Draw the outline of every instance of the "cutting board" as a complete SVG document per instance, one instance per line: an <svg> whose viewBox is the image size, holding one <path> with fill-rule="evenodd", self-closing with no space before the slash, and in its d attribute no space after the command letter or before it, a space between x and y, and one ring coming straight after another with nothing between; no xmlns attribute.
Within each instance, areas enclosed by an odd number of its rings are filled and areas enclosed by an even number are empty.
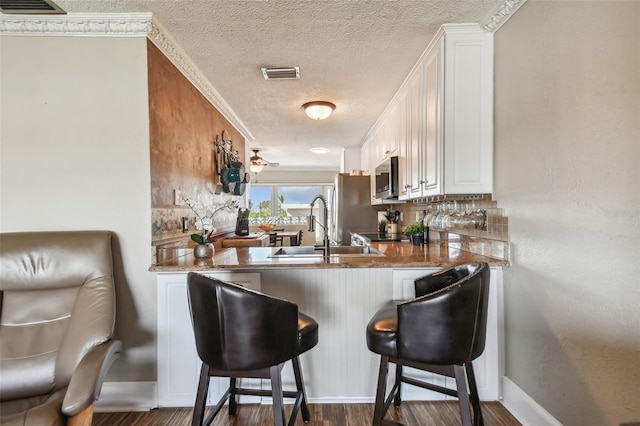
<svg viewBox="0 0 640 426"><path fill-rule="evenodd" d="M240 236L236 235L228 237L226 238L229 239L247 239L258 238L265 234L263 233L265 232L259 232L255 233L249 233L248 235L244 236Z"/></svg>
<svg viewBox="0 0 640 426"><path fill-rule="evenodd" d="M257 233L251 233L246 236L233 236L222 240L222 247L264 247L268 246L269 240L269 235L265 234Z"/></svg>

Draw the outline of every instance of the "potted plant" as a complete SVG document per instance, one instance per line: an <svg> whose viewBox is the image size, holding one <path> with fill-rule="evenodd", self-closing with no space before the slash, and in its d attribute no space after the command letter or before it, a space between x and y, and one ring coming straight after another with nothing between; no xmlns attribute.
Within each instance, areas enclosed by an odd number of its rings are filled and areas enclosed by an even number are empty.
<svg viewBox="0 0 640 426"><path fill-rule="evenodd" d="M380 220L378 226L379 224L379 233L380 237L385 237L386 235L387 220Z"/></svg>
<svg viewBox="0 0 640 426"><path fill-rule="evenodd" d="M409 237L414 245L418 246L422 244L424 232L424 227L422 223L417 222L407 225L404 230L403 233Z"/></svg>

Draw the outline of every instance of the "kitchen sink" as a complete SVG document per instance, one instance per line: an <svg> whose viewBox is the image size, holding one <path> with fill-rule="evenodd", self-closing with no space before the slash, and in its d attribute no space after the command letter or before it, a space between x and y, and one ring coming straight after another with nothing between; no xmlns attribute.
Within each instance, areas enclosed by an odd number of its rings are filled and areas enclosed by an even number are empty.
<svg viewBox="0 0 640 426"><path fill-rule="evenodd" d="M273 253L271 257L323 257L323 250L321 247L307 246L294 246L292 247L281 247ZM332 246L330 249L330 256L349 256L353 257L368 256L383 256L385 255L374 249L369 246Z"/></svg>

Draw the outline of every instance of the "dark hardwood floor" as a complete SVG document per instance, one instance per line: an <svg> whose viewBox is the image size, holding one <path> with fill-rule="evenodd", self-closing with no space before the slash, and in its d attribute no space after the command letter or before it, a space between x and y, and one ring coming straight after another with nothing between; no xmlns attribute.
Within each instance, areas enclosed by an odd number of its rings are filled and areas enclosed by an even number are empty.
<svg viewBox="0 0 640 426"><path fill-rule="evenodd" d="M400 408L391 407L386 418L412 426L425 425L454 426L461 425L459 407L457 401L435 401L433 402L403 402ZM163 408L145 412L111 413L94 413L93 426L119 425L134 426L150 426L160 425L179 426L190 425L192 412L192 408L179 408L173 409ZM310 404L311 420L307 425L314 426L370 426L373 413L373 404ZM212 425L219 426L225 425L240 426L273 425L272 405L244 404L239 406L235 417L229 417L225 407L218 415ZM486 402L481 405L485 426L513 426L521 424L498 402ZM295 425L305 425L299 414ZM287 405L285 408L287 416L290 412L291 405Z"/></svg>

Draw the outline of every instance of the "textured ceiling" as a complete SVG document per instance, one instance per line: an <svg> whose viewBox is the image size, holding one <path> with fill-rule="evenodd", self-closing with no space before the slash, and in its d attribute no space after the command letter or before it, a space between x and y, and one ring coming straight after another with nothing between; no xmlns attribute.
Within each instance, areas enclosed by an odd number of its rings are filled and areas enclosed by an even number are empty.
<svg viewBox="0 0 640 426"><path fill-rule="evenodd" d="M258 0L254 1L194 0L56 0L56 4L68 12L152 12L233 110L248 130L251 147L264 148L260 155L268 161L281 163L281 170L338 170L341 148L359 145L402 83L442 23L482 22L502 0L389 0L364 1L344 0ZM338 108L328 120L314 121L304 115L300 106L311 99L334 102ZM263 66L300 66L301 80L265 81L259 69ZM311 154L309 148L317 146L330 147L331 153L324 155Z"/></svg>

